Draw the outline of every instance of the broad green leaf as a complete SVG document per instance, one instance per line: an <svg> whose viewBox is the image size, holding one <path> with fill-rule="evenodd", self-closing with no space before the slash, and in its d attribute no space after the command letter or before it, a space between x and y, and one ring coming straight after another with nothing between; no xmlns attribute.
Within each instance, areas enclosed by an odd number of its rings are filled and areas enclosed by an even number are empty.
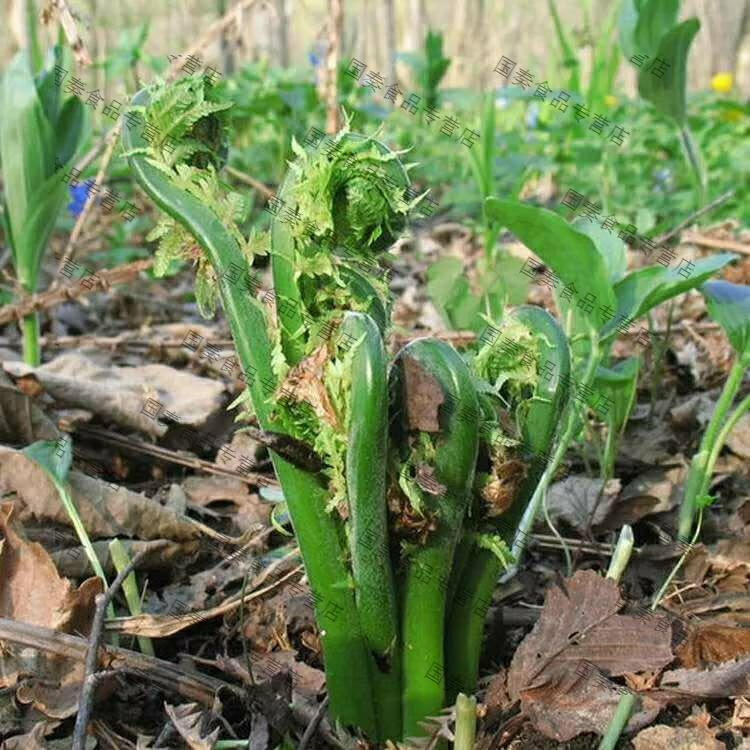
<svg viewBox="0 0 750 750"><path fill-rule="evenodd" d="M647 0L641 4L634 32L635 47L638 53L646 55L652 60L657 56L657 51L664 36L675 27L680 4L680 0Z"/></svg>
<svg viewBox="0 0 750 750"><path fill-rule="evenodd" d="M693 271L686 277L681 274L678 266L663 267L659 266L649 266L630 273L615 286L617 316L604 328L603 335L610 335L615 333L618 323L626 319L636 320L644 315L655 306L684 292L699 286L717 271L737 256L730 253L723 253L695 261Z"/></svg>
<svg viewBox="0 0 750 750"><path fill-rule="evenodd" d="M593 406L594 410L609 424L611 429L619 433L624 427L635 400L637 383L640 366L640 361L638 357L630 357L618 363L613 368L598 367L593 386L595 391L608 397L609 401L600 403L601 399L597 399Z"/></svg>
<svg viewBox="0 0 750 750"><path fill-rule="evenodd" d="M596 249L602 257L606 266L610 283L614 284L624 277L627 271L626 249L622 240L615 234L602 228L600 224L585 218L579 218L572 224L576 229L591 239Z"/></svg>
<svg viewBox="0 0 750 750"><path fill-rule="evenodd" d="M0 97L0 154L9 220L14 236L18 235L25 221L36 190L48 175L48 127L36 90L26 55L20 52L10 64L3 75Z"/></svg>
<svg viewBox="0 0 750 750"><path fill-rule="evenodd" d="M721 325L734 349L741 358L750 358L750 287L721 280L705 282L700 289L706 300L710 315Z"/></svg>
<svg viewBox="0 0 750 750"><path fill-rule="evenodd" d="M624 55L628 60L638 52L635 38L635 32L638 21L638 5L636 0L622 0L618 17L618 31L620 43Z"/></svg>
<svg viewBox="0 0 750 750"><path fill-rule="evenodd" d="M48 473L57 486L64 486L69 472L72 460L72 441L69 436L65 436L56 441L38 441L24 448L22 452L35 461Z"/></svg>
<svg viewBox="0 0 750 750"><path fill-rule="evenodd" d="M67 186L59 173L45 180L34 194L25 219L20 231L14 231L14 240L16 251L23 260L17 265L17 274L20 281L28 291L34 291L43 252L54 226L56 218L67 198Z"/></svg>
<svg viewBox="0 0 750 750"><path fill-rule="evenodd" d="M640 71L638 78L638 86L640 95L651 102L658 111L675 119L681 126L686 120L686 67L689 48L695 35L700 27L699 20L692 18L677 26L662 37L655 56L665 61L669 66L662 77L655 76L647 67Z"/></svg>
<svg viewBox="0 0 750 750"><path fill-rule="evenodd" d="M56 129L57 134L56 155L57 160L64 166L74 157L79 145L86 120L86 110L81 100L76 97L70 97L64 104L58 117Z"/></svg>
<svg viewBox="0 0 750 750"><path fill-rule="evenodd" d="M485 203L487 214L509 229L530 249L555 271L565 286L574 285L576 298L585 298L590 294L597 300L591 310L583 313L589 323L598 327L597 306L615 307L615 295L609 280L608 268L602 255L596 248L590 237L573 227L561 217L546 209L527 205L520 202L490 198Z"/></svg>

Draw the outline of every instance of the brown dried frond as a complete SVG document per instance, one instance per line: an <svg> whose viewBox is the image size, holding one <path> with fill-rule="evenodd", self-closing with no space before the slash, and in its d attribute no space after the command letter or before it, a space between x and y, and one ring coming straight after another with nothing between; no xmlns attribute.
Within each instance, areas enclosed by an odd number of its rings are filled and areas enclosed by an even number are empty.
<svg viewBox="0 0 750 750"><path fill-rule="evenodd" d="M511 505L518 489L525 478L528 470L528 464L517 459L494 460L489 480L482 489L481 494L486 504L486 512L488 517L497 517L506 511Z"/></svg>

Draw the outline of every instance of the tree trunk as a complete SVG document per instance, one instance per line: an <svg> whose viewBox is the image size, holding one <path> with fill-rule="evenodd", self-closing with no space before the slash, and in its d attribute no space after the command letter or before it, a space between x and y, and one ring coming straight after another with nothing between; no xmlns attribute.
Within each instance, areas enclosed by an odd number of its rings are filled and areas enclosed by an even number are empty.
<svg viewBox="0 0 750 750"><path fill-rule="evenodd" d="M332 135L340 129L340 113L338 103L337 78L343 28L343 13L342 0L328 0L328 46L326 64L326 132Z"/></svg>
<svg viewBox="0 0 750 750"><path fill-rule="evenodd" d="M384 0L385 18L385 43L386 69L388 84L397 83L396 62L396 40L395 17L393 0Z"/></svg>
<svg viewBox="0 0 750 750"><path fill-rule="evenodd" d="M290 0L277 0L276 6L278 15L278 20L277 24L278 28L279 62L282 67L288 67L290 63L289 36L290 10Z"/></svg>
<svg viewBox="0 0 750 750"><path fill-rule="evenodd" d="M231 75L234 71L234 57L232 49L232 45L228 37L227 29L226 28L221 31L220 40L220 48L224 75ZM218 0L217 7L219 18L222 18L226 12L226 0Z"/></svg>

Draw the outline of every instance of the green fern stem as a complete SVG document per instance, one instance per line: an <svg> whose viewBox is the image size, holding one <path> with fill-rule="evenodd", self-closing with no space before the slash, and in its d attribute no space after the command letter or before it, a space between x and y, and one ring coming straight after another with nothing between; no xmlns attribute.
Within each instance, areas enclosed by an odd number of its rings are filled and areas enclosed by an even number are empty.
<svg viewBox="0 0 750 750"><path fill-rule="evenodd" d="M340 529L326 509L326 490L317 476L301 471L271 451L274 468L282 486L310 583L316 598L316 614L320 623L331 712L336 719L347 725L354 725L373 735L376 731L368 655L362 634L344 553L345 548ZM157 206L187 229L200 244L219 278L235 269L243 278L249 269L235 241L212 211L188 193L175 187L163 172L151 165L143 156L130 154L129 163L137 180ZM272 354L266 315L260 303L238 285L226 280L220 286L220 294L239 359L246 373L252 373L249 392L260 426L264 429L274 430L272 391L268 384L277 382L271 366ZM125 129L124 138L127 150L144 145L134 129ZM142 90L132 99L135 106L148 104L148 93Z"/></svg>
<svg viewBox="0 0 750 750"><path fill-rule="evenodd" d="M424 544L416 547L407 558L402 597L403 677L404 682L403 701L404 738L424 734L421 723L426 717L435 715L444 707L446 679L444 649L447 585L456 546L469 502L478 450L479 408L476 390L465 362L453 348L443 342L430 339L418 339L402 349L394 367L394 387L398 388L399 366L406 357L414 359L423 369L438 380L444 392L453 398L455 406L442 416L440 433L436 438L434 467L436 478L446 489L444 494L433 499L429 510L434 513L437 527Z"/></svg>
<svg viewBox="0 0 750 750"><path fill-rule="evenodd" d="M534 334L537 341L539 361L552 361L555 366L550 377L537 377L534 393L522 417L521 425L524 442L533 455L525 477L519 487L511 507L503 516L504 542L512 542L510 529L514 528L544 474L544 462L542 458L550 450L568 400L568 387L570 368L570 352L565 334L555 319L543 309L531 306L521 306L512 313L513 317L525 325ZM451 702L458 692L473 693L476 689L484 621L503 563L493 551L472 542L473 535L467 533L461 545L469 548L468 559L457 585L447 629L446 661L451 680L448 698ZM501 525L488 522L488 530L497 533Z"/></svg>

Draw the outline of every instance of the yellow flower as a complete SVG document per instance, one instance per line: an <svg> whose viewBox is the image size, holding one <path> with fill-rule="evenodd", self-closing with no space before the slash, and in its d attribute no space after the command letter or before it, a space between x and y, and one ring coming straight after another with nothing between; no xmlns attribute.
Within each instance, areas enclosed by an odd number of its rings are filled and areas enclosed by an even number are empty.
<svg viewBox="0 0 750 750"><path fill-rule="evenodd" d="M714 91L721 93L727 93L732 89L733 83L733 77L731 73L727 72L720 72L713 76L711 80L711 86Z"/></svg>
<svg viewBox="0 0 750 750"><path fill-rule="evenodd" d="M723 111L720 115L720 119L721 119L727 122L737 122L742 119L744 114L741 109L733 108Z"/></svg>
<svg viewBox="0 0 750 750"><path fill-rule="evenodd" d="M607 95L603 98L607 106L612 107L616 106L618 102L618 100L615 96L611 95Z"/></svg>

